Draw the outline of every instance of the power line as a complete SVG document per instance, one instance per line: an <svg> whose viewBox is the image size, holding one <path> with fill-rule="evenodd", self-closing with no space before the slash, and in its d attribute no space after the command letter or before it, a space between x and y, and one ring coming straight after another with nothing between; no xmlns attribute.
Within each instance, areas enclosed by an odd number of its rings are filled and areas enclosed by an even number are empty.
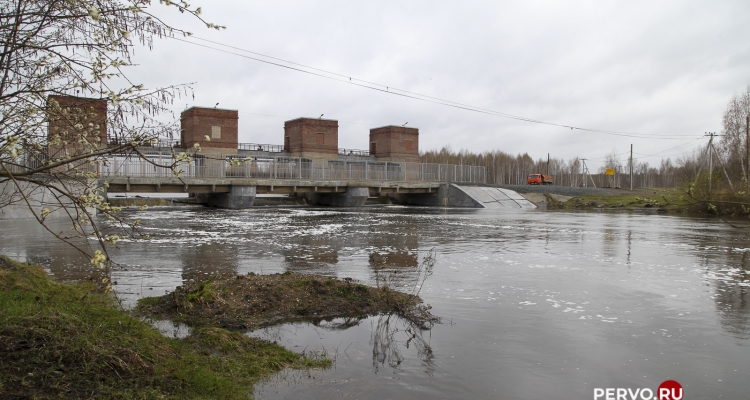
<svg viewBox="0 0 750 400"><path fill-rule="evenodd" d="M593 161L597 161L608 160L606 159L610 157L608 156L604 156L600 157L588 158L587 160ZM625 154L629 154L629 151L625 151L627 152L617 153L613 156L617 157Z"/></svg>
<svg viewBox="0 0 750 400"><path fill-rule="evenodd" d="M615 131L581 127L550 122L505 113L430 96L420 94L372 82L286 60L225 44L193 36L191 38L274 60L272 61L246 55L175 37L170 37L171 39L260 62L275 66L324 78L368 89L412 99L489 115L493 115L525 122L540 124L596 133L627 137L669 140L681 140L687 137L683 135L657 134L649 135L638 133ZM291 64L286 65L281 63Z"/></svg>
<svg viewBox="0 0 750 400"><path fill-rule="evenodd" d="M245 114L249 115L260 116L290 120L300 117L298 116L285 116L269 114L256 113L245 111L240 111L236 111L240 114ZM339 125L353 125L372 126L377 124L361 122L343 121L339 121ZM184 108L172 107L164 107L173 110L178 111L182 110L186 110Z"/></svg>
<svg viewBox="0 0 750 400"><path fill-rule="evenodd" d="M663 153L681 148L687 147L693 145L697 142L699 142L704 140L706 139L702 137L702 138L680 145L673 147L654 153L650 154L636 153L633 154L637 154L643 157L648 157L660 155L662 157L663 157L662 153Z"/></svg>

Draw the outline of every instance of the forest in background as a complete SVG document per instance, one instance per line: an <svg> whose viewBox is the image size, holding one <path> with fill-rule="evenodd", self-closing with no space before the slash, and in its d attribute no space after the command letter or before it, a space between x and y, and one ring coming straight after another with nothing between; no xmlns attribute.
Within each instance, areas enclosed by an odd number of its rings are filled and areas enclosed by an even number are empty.
<svg viewBox="0 0 750 400"><path fill-rule="evenodd" d="M586 171L585 161L577 157L569 160L553 157L549 160L541 158L535 160L527 153L514 155L498 150L477 153L464 150L453 150L449 145L439 150L420 151L420 162L483 166L487 168L487 184L525 185L528 174L537 173L548 173L554 176L554 185L573 186L586 186L607 187L630 187L630 172L629 155L623 161L615 151L604 156L605 162L599 169ZM743 93L734 96L730 101L724 114L721 136L714 140L715 154L713 150L711 177L717 186L728 185L727 176L735 186L746 181L748 122L750 111L750 85ZM657 166L633 159L633 187L646 188L656 188L686 186L691 182L709 178L707 144L703 143L697 148L674 159L664 157ZM614 179L605 175L606 168L612 168L617 171Z"/></svg>

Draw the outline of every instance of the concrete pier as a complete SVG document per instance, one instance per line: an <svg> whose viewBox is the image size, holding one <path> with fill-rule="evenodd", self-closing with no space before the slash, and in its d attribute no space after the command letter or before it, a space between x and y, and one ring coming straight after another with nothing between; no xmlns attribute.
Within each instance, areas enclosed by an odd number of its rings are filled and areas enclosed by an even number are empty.
<svg viewBox="0 0 750 400"><path fill-rule="evenodd" d="M366 201L370 194L370 190L369 187L346 187L346 191L343 193L331 193L309 192L303 194L308 204L315 205L325 205L341 207L359 207L364 206Z"/></svg>
<svg viewBox="0 0 750 400"><path fill-rule="evenodd" d="M232 209L244 209L252 207L256 196L256 186L231 186L229 192L225 193L216 193L206 194L207 205L221 208Z"/></svg>

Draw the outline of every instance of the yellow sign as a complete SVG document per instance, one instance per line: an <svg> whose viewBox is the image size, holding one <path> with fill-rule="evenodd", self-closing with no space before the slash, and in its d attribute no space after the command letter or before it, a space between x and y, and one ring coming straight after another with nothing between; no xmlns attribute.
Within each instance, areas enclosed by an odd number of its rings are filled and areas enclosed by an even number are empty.
<svg viewBox="0 0 750 400"><path fill-rule="evenodd" d="M612 168L607 168L605 172L606 175L611 176L609 175L613 175L615 174L615 170Z"/></svg>

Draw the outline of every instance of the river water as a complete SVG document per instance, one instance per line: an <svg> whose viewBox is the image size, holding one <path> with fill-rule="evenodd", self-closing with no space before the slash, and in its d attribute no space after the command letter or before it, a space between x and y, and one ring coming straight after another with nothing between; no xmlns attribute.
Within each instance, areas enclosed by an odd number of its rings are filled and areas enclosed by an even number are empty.
<svg viewBox="0 0 750 400"><path fill-rule="evenodd" d="M420 295L442 321L430 331L419 331L393 316L284 325L249 333L274 340L295 351L334 356L334 367L324 371L285 371L257 386L255 396L262 399L315 398L389 399L394 398L558 399L592 399L596 388L655 389L668 378L681 382L687 399L746 399L750 397L750 242L747 230L733 228L717 220L640 213L471 210L382 206L357 209L303 208L259 208L243 211L190 208L153 209L137 213L152 240L124 242L112 254L122 267L114 272L117 289L129 305L142 296L161 295L186 281L221 273L272 273L289 271L349 277L374 285L377 271L370 259L373 252L390 260L401 285L412 285L421 258L434 248L437 258L432 275L425 282ZM64 245L48 238L32 221L2 221L0 254L43 265L60 279L86 279L92 272L86 260Z"/></svg>

